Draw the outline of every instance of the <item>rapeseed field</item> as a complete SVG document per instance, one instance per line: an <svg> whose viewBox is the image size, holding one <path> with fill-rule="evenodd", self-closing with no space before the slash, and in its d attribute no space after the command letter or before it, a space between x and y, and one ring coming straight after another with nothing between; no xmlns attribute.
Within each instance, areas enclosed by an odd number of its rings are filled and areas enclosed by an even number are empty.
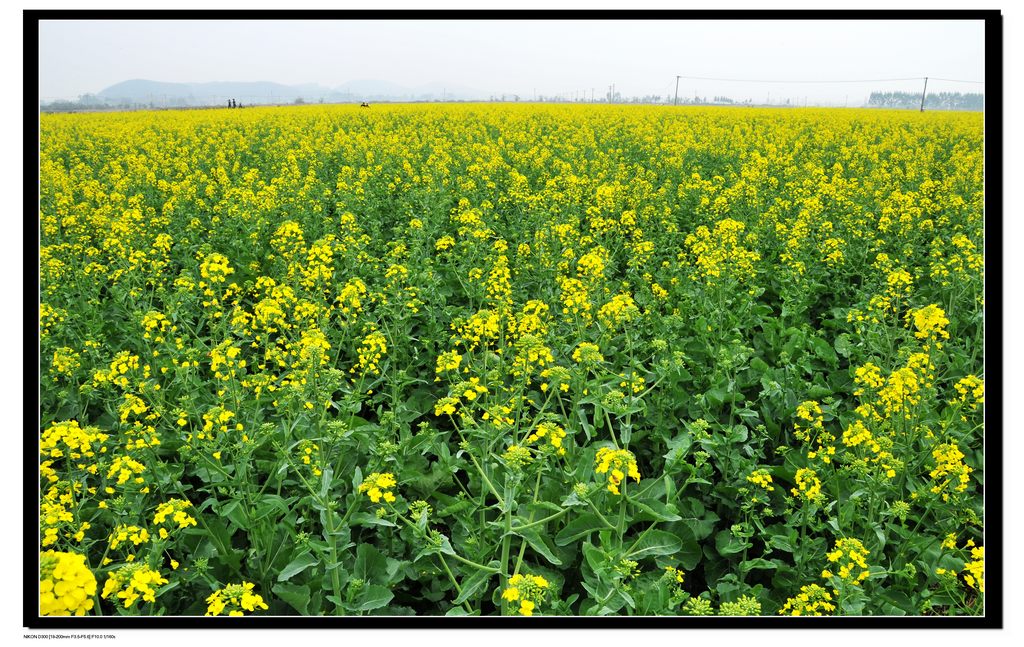
<svg viewBox="0 0 1024 647"><path fill-rule="evenodd" d="M980 114L851 110L573 105L421 105L283 107L41 116L40 183L39 605L41 615L773 615L975 615L984 613L984 124Z"/></svg>

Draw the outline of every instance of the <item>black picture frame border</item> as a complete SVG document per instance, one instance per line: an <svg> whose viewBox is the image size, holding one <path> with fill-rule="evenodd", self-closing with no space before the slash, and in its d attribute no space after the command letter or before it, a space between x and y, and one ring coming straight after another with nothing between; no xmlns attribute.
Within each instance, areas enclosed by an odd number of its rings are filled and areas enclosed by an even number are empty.
<svg viewBox="0 0 1024 647"><path fill-rule="evenodd" d="M859 10L837 9L793 10L753 9L738 10L506 9L441 10L437 9L267 10L135 10L31 9L23 11L24 61L24 217L25 349L24 370L25 384L36 383L37 389L25 388L23 545L24 583L23 626L28 629L89 631L103 629L444 629L576 628L581 629L792 629L796 628L835 629L998 629L1003 627L1004 545L1002 388L1003 384L1003 167L1003 18L1001 10ZM29 203L30 196L38 196L39 142L39 22L46 20L618 20L886 20L984 20L985 44L985 368L986 390L985 425L985 496L986 614L982 616L739 617L633 616L582 617L372 616L355 617L247 616L240 618L189 616L143 617L114 616L46 617L35 615L39 591L32 564L38 564L38 453L31 450L38 446L39 376L39 202Z"/></svg>

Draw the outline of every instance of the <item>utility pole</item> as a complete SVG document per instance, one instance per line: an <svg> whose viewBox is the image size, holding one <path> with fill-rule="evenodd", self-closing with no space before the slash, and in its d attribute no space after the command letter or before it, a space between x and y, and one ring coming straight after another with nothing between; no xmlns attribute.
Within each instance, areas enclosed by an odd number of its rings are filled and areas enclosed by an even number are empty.
<svg viewBox="0 0 1024 647"><path fill-rule="evenodd" d="M924 87L921 100L920 112L924 112L925 96L926 96L928 77L924 77Z"/></svg>
<svg viewBox="0 0 1024 647"><path fill-rule="evenodd" d="M674 101L674 105L678 106L678 91L679 81L681 77L678 74L676 77L675 96Z"/></svg>

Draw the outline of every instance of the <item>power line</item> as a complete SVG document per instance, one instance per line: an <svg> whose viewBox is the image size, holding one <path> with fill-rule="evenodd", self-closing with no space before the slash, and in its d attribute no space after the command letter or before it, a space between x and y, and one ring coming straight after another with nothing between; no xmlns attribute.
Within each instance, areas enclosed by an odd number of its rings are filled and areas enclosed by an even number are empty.
<svg viewBox="0 0 1024 647"><path fill-rule="evenodd" d="M731 79L708 77L684 76L680 75L679 78L684 79L733 82L756 83L774 83L778 84L795 83L868 83L898 81L919 81L924 77L891 78L887 79L842 80L832 80L828 81L816 80L774 80L752 79Z"/></svg>
<svg viewBox="0 0 1024 647"><path fill-rule="evenodd" d="M950 82L965 83L980 84L984 84L984 81L963 80L953 79L949 79L934 77L928 77L933 80L946 81Z"/></svg>

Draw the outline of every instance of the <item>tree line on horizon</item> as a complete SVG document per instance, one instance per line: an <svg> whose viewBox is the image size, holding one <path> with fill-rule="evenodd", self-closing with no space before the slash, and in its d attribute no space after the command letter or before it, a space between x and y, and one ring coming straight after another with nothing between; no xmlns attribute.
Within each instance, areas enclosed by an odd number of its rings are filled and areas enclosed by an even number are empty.
<svg viewBox="0 0 1024 647"><path fill-rule="evenodd" d="M984 95L980 93L940 92L936 93L927 93L925 97L924 108L934 110L949 110L980 111L984 109ZM921 93L898 91L876 92L870 93L868 107L877 107L903 109L919 109L921 105Z"/></svg>

